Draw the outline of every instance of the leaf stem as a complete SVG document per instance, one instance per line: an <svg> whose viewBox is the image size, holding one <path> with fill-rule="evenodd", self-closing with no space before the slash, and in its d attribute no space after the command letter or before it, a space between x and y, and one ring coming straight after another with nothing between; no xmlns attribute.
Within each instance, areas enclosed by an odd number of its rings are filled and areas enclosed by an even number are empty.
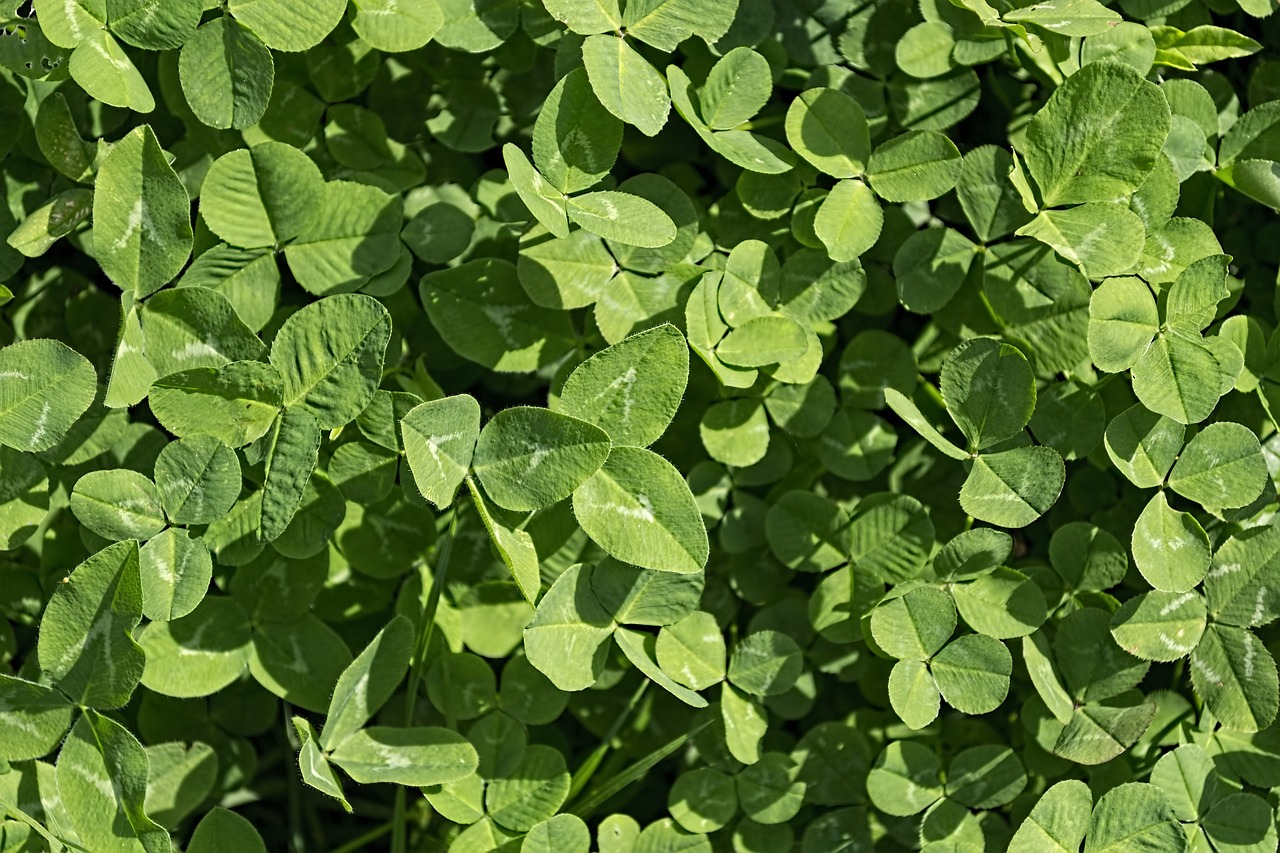
<svg viewBox="0 0 1280 853"><path fill-rule="evenodd" d="M590 796L571 810L573 814L585 819L599 806L633 782L639 780L655 765L681 748L686 741L711 723L713 717L707 716L688 732L677 737L640 759L593 791Z"/></svg>
<svg viewBox="0 0 1280 853"><path fill-rule="evenodd" d="M651 682L646 677L641 682L626 705L613 722L610 728L602 738L597 746L588 756L573 775L568 800L570 802L580 794L592 777L611 748L612 742L638 705Z"/></svg>
<svg viewBox="0 0 1280 853"><path fill-rule="evenodd" d="M287 802L289 849L298 853L303 853L307 848L301 825L301 804L300 777L292 771L288 773L287 794ZM291 724L292 712L288 703L282 700L281 704L286 743L292 753L301 748L300 744L295 745L295 734Z"/></svg>
<svg viewBox="0 0 1280 853"><path fill-rule="evenodd" d="M391 832L396 822L392 819L333 849L330 853L356 853L367 848L370 843Z"/></svg>
<svg viewBox="0 0 1280 853"><path fill-rule="evenodd" d="M432 572L432 583L423 613L406 695L405 724L411 725L415 713L418 694L423 676L426 658L433 632L436 614L445 582L457 526L458 513L456 507L452 513L446 538L438 546L436 566ZM407 811L406 792L404 786L397 786L395 791L394 814L391 824L391 853L407 853Z"/></svg>

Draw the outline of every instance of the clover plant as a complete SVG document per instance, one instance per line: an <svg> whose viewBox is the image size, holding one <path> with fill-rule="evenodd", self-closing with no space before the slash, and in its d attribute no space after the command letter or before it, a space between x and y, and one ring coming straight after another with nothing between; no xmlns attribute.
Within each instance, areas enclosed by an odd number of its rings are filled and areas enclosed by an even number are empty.
<svg viewBox="0 0 1280 853"><path fill-rule="evenodd" d="M836 851L1257 853L1276 850L1280 773L1280 287L1280 14L1263 0L0 0L0 852L832 853Z"/></svg>

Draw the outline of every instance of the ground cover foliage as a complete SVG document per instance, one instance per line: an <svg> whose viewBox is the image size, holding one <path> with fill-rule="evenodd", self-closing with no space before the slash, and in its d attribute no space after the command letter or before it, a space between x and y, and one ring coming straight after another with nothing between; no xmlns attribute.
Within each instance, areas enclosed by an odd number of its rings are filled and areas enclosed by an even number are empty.
<svg viewBox="0 0 1280 853"><path fill-rule="evenodd" d="M40 0L0 2L0 762L0 850L666 853L670 851L1274 851L1280 782L1275 618L1280 614L1280 332L1280 67L1271 0Z"/></svg>

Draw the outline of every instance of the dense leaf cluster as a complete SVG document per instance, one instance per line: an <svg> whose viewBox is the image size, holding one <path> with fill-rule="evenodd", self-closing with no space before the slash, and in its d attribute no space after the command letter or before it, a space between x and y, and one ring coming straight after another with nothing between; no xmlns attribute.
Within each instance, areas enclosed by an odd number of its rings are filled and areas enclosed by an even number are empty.
<svg viewBox="0 0 1280 853"><path fill-rule="evenodd" d="M1272 0L0 0L0 852L245 853L268 850L607 853L1275 851L1280 768L1276 620L1280 615L1280 65Z"/></svg>

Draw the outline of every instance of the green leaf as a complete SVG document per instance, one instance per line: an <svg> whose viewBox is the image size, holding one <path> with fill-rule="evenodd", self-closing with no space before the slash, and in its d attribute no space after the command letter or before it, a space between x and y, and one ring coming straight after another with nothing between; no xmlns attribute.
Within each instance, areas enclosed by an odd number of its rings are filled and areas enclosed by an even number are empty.
<svg viewBox="0 0 1280 853"><path fill-rule="evenodd" d="M736 687L750 694L762 697L784 693L791 688L800 674L803 663L802 652L791 637L778 631L764 630L749 634L735 646L729 660L727 678Z"/></svg>
<svg viewBox="0 0 1280 853"><path fill-rule="evenodd" d="M7 236L6 243L27 257L38 257L46 253L58 240L74 231L90 215L93 193L87 190L77 188L60 193L38 208Z"/></svg>
<svg viewBox="0 0 1280 853"><path fill-rule="evenodd" d="M253 148L233 151L217 159L206 176L201 190L201 213L209 228L232 245L248 248L277 246L295 238L306 230L324 203L326 189L320 171L309 158L289 144L267 141Z"/></svg>
<svg viewBox="0 0 1280 853"><path fill-rule="evenodd" d="M1194 261L1181 271L1168 290L1165 307L1166 323L1197 331L1203 330L1215 320L1218 304L1229 296L1226 280L1229 255L1210 255Z"/></svg>
<svg viewBox="0 0 1280 853"><path fill-rule="evenodd" d="M647 136L655 136L666 123L670 107L670 100L665 83L656 69L622 38L612 35L591 35L582 44L582 59L593 90L603 106L618 119L634 126Z"/></svg>
<svg viewBox="0 0 1280 853"><path fill-rule="evenodd" d="M694 611L675 623L665 627L658 634L655 650L657 662L664 672L669 673L674 680L694 690L704 690L723 680L726 675L726 643L714 616L704 611Z"/></svg>
<svg viewBox="0 0 1280 853"><path fill-rule="evenodd" d="M740 772L735 778L739 802L749 818L758 824L767 825L783 824L793 819L802 806L807 786L805 782L796 780L798 766L789 756L778 752L769 752L761 755L761 760Z"/></svg>
<svg viewBox="0 0 1280 853"><path fill-rule="evenodd" d="M247 819L222 807L214 807L201 820L194 830L186 849L188 853L266 853L267 849L258 832Z"/></svg>
<svg viewBox="0 0 1280 853"><path fill-rule="evenodd" d="M1179 512L1171 508L1163 492L1158 492L1147 505L1135 523L1132 545L1134 561L1144 578L1156 589L1169 592L1185 592L1197 586L1208 572L1212 553L1209 539L1202 527L1189 513Z"/></svg>
<svg viewBox="0 0 1280 853"><path fill-rule="evenodd" d="M731 28L738 10L738 0L728 0L722 3L709 4L695 0L640 0L627 3L622 18L622 24L627 34L662 51L674 51L679 43L696 34L708 44L716 43Z"/></svg>
<svg viewBox="0 0 1280 853"><path fill-rule="evenodd" d="M648 678L686 704L696 708L704 708L708 705L707 701L695 692L677 682L654 661L656 638L653 634L646 633L619 626L614 632L613 636L619 647L630 662Z"/></svg>
<svg viewBox="0 0 1280 853"><path fill-rule="evenodd" d="M1141 254L1145 231L1142 220L1125 205L1106 202L1095 202L1064 210L1046 210L1015 232L1020 236L1032 237L1050 246L1061 256L1077 266L1089 279L1100 279L1129 272L1138 262Z"/></svg>
<svg viewBox="0 0 1280 853"><path fill-rule="evenodd" d="M74 0L70 3L63 0L34 0L33 9L38 17L43 34L54 44L66 48L75 48L87 33L103 28L107 18L106 0Z"/></svg>
<svg viewBox="0 0 1280 853"><path fill-rule="evenodd" d="M892 410L931 444L945 455L958 460L969 459L969 454L943 436L923 414L913 400L893 388L886 387L883 392L886 402Z"/></svg>
<svg viewBox="0 0 1280 853"><path fill-rule="evenodd" d="M528 210L541 225L558 238L567 238L570 234L567 212L567 198L544 179L541 173L535 169L523 152L511 142L503 146L503 158L511 184Z"/></svg>
<svg viewBox="0 0 1280 853"><path fill-rule="evenodd" d="M814 220L815 232L826 248L831 259L838 262L852 261L870 249L879 238L883 224L883 212L873 193L860 180L845 180L837 183L823 201Z"/></svg>
<svg viewBox="0 0 1280 853"><path fill-rule="evenodd" d="M669 811L680 826L691 832L713 832L721 829L731 821L738 811L738 795L733 777L712 768L697 768L681 774L670 787L667 800Z"/></svg>
<svg viewBox="0 0 1280 853"><path fill-rule="evenodd" d="M1109 635L1111 614L1095 607L1085 607L1072 613L1060 623L1054 642L1057 660L1068 688L1077 701L1090 702L1120 696L1141 681L1149 667L1147 663L1130 655L1118 646Z"/></svg>
<svg viewBox="0 0 1280 853"><path fill-rule="evenodd" d="M166 743L147 747L146 752L150 766L145 803L145 812L163 826L174 826L190 815L212 791L217 769L217 757L212 747L202 743L193 743L190 748L181 743Z"/></svg>
<svg viewBox="0 0 1280 853"><path fill-rule="evenodd" d="M807 349L808 344L803 327L794 320L775 314L755 318L734 329L716 346L715 355L727 364L741 367L756 367L783 363L801 357Z"/></svg>
<svg viewBox="0 0 1280 853"><path fill-rule="evenodd" d="M47 451L60 443L93 402L97 388L97 376L91 362L64 343L53 340L37 339L13 343L0 349L0 444L22 451Z"/></svg>
<svg viewBox="0 0 1280 853"><path fill-rule="evenodd" d="M230 18L214 18L199 28L182 46L178 67L182 90L190 107L200 121L213 128L242 130L258 123L267 109L273 86L275 71L271 51L252 30Z"/></svg>
<svg viewBox="0 0 1280 853"><path fill-rule="evenodd" d="M1191 656L1191 670L1192 682L1198 694L1222 725L1231 730L1250 732L1265 729L1274 721L1280 702L1276 665L1270 653L1253 633L1242 628L1214 624L1209 626Z"/></svg>
<svg viewBox="0 0 1280 853"><path fill-rule="evenodd" d="M1268 470L1256 435L1246 427L1238 423L1223 422L1208 425L1195 435L1186 445L1169 475L1169 485L1175 492L1210 509L1228 508L1232 509L1248 505L1261 494L1268 480Z"/></svg>
<svg viewBox="0 0 1280 853"><path fill-rule="evenodd" d="M1009 678L1012 671L1012 657L1005 645L998 640L979 634L959 636L936 654L930 663L930 668L942 697L952 706L963 713L975 715L989 713L1003 703L1009 691Z"/></svg>
<svg viewBox="0 0 1280 853"><path fill-rule="evenodd" d="M873 805L887 814L904 817L919 813L943 796L943 786L940 780L941 764L932 750L918 742L905 740L892 742L878 756L867 778L867 793Z"/></svg>
<svg viewBox="0 0 1280 853"><path fill-rule="evenodd" d="M56 775L60 797L73 826L81 838L132 840L136 843L115 848L143 850L149 853L171 849L168 833L144 813L144 805L149 769L146 750L122 724L87 709L73 728L58 758Z"/></svg>
<svg viewBox="0 0 1280 853"><path fill-rule="evenodd" d="M58 747L71 724L74 711L74 705L56 689L0 673L0 722L0 755L7 761L15 762L44 757Z"/></svg>
<svg viewBox="0 0 1280 853"><path fill-rule="evenodd" d="M1280 536L1272 527L1260 526L1236 534L1225 541L1214 555L1212 567L1205 581L1205 590L1209 610L1215 621L1242 627L1252 627L1266 624L1280 615L1280 601L1271 591L1280 579L1277 574L1280 569Z"/></svg>
<svg viewBox="0 0 1280 853"><path fill-rule="evenodd" d="M1204 601L1198 594L1151 591L1126 601L1112 618L1111 633L1118 643L1131 654L1144 660L1167 661L1179 660L1194 651L1206 627L1206 613Z"/></svg>
<svg viewBox="0 0 1280 853"><path fill-rule="evenodd" d="M616 0L550 0L546 0L543 4L548 12L554 19L563 23L573 32L584 35L598 34L620 29L622 17Z"/></svg>
<svg viewBox="0 0 1280 853"><path fill-rule="evenodd" d="M926 727L936 719L940 709L941 696L927 665L917 660L899 660L890 672L888 683L889 697L894 710L909 728L916 730Z"/></svg>
<svg viewBox="0 0 1280 853"><path fill-rule="evenodd" d="M146 667L141 684L160 695L187 698L212 695L236 681L244 672L252 654L252 638L249 617L234 598L209 595L189 614L173 621L151 622L139 636L139 643L146 656Z"/></svg>
<svg viewBox="0 0 1280 853"><path fill-rule="evenodd" d="M1090 358L1099 369L1108 372L1118 372L1130 369L1147 348L1159 330L1160 323L1155 300L1146 284L1138 277L1117 277L1106 280L1094 290L1089 305L1088 339Z"/></svg>
<svg viewBox="0 0 1280 853"><path fill-rule="evenodd" d="M1116 415L1107 428L1104 439L1108 455L1114 465L1135 485L1141 488L1152 488L1162 484L1182 448L1185 428L1172 418L1152 412L1139 403Z"/></svg>
<svg viewBox="0 0 1280 853"><path fill-rule="evenodd" d="M115 541L130 539L146 540L162 531L166 524L159 493L154 483L143 474L129 469L91 471L79 478L71 494L71 508L77 519L87 528L102 537Z"/></svg>
<svg viewBox="0 0 1280 853"><path fill-rule="evenodd" d="M188 192L169 163L149 125L135 129L114 145L102 161L96 181L93 212L94 234L94 257L108 277L122 289L131 290L140 298L153 293L175 277L190 256L193 238Z"/></svg>
<svg viewBox="0 0 1280 853"><path fill-rule="evenodd" d="M1005 745L986 744L968 748L956 755L948 769L947 798L967 806L979 809L1000 807L1008 804L1022 792L1027 782L1027 773L1017 755Z"/></svg>
<svg viewBox="0 0 1280 853"><path fill-rule="evenodd" d="M277 228L299 227L299 222L307 222L294 241L285 247L284 253L290 269L304 289L318 297L355 290L373 276L386 271L394 265L401 251L402 204L399 196L393 196L376 187L350 181L326 181L322 199L306 220L305 209L298 208L291 223L288 216L272 225ZM303 182L311 171L294 158L298 165L281 172ZM267 237L256 227L257 241ZM279 217L282 211L276 208L269 214ZM264 198L264 209L269 209Z"/></svg>
<svg viewBox="0 0 1280 853"><path fill-rule="evenodd" d="M1065 467L1060 455L1051 448L1034 446L978 456L960 492L960 504L970 515L992 524L1007 527L1024 527L1039 518L1056 502L1065 481Z"/></svg>
<svg viewBox="0 0 1280 853"><path fill-rule="evenodd" d="M907 309L916 313L931 313L939 310L954 298L968 274L975 257L977 247L956 231L948 228L927 228L911 235L902 245L894 256L893 268L900 300Z"/></svg>
<svg viewBox="0 0 1280 853"><path fill-rule="evenodd" d="M533 145L534 162L539 173L562 193L578 192L592 187L608 174L616 160L622 138L622 122L602 106L593 92L584 69L578 68L564 76L551 91L539 112L534 128Z"/></svg>
<svg viewBox="0 0 1280 853"><path fill-rule="evenodd" d="M146 658L130 634L143 616L137 542L128 541L112 544L83 561L54 592L45 609L36 649L41 671L64 695L85 707L116 708L124 706L141 678Z"/></svg>
<svg viewBox="0 0 1280 853"><path fill-rule="evenodd" d="M1022 652L1027 671L1037 694L1051 714L1064 726L1071 722L1075 709L1075 703L1062 684L1052 661L1048 641L1043 632L1037 631L1022 638Z"/></svg>
<svg viewBox="0 0 1280 853"><path fill-rule="evenodd" d="M787 567L797 571L823 571L834 568L847 561L849 546L847 539L848 516L837 504L823 497L804 491L792 491L781 496L770 508L765 520L767 537L771 551Z"/></svg>
<svg viewBox="0 0 1280 853"><path fill-rule="evenodd" d="M947 74L954 67L952 57L956 42L954 30L944 21L926 21L912 27L903 34L894 51L896 63L901 70L912 77L923 79L935 78Z"/></svg>
<svg viewBox="0 0 1280 853"><path fill-rule="evenodd" d="M298 759L299 769L304 783L337 800L347 813L351 813L353 809L345 797L341 783L327 757L321 750L318 744L318 738L311 723L301 717L295 716L291 721L301 743Z"/></svg>
<svg viewBox="0 0 1280 853"><path fill-rule="evenodd" d="M1092 796L1087 784L1078 780L1065 780L1055 784L1044 793L1014 834L1009 846L1010 853L1047 853L1077 853L1089 827L1092 808Z"/></svg>
<svg viewBox="0 0 1280 853"><path fill-rule="evenodd" d="M941 649L951 637L956 625L956 609L950 595L934 587L918 587L900 597L888 599L877 606L871 613L870 628L877 645L884 651L895 658L926 661Z"/></svg>
<svg viewBox="0 0 1280 853"><path fill-rule="evenodd" d="M169 431L180 437L207 434L234 448L242 447L264 436L275 420L283 402L283 381L280 372L270 365L253 361L231 362L220 368L199 368L172 374L154 383L149 394L149 405L157 420Z"/></svg>
<svg viewBox="0 0 1280 853"><path fill-rule="evenodd" d="M1235 793L1227 796L1213 805L1199 822L1216 850L1259 851L1269 849L1278 842L1274 816L1266 801L1253 793Z"/></svg>
<svg viewBox="0 0 1280 853"><path fill-rule="evenodd" d="M219 439L210 435L197 435L167 444L160 452L155 461L155 481L166 516L175 524L207 524L225 515L239 496L242 488L240 459Z"/></svg>
<svg viewBox="0 0 1280 853"><path fill-rule="evenodd" d="M968 439L973 450L980 450L1020 434L1030 419L1035 407L1036 397L1034 378L1026 357L1015 347L987 338L974 338L953 349L943 364L941 374L941 392L949 412Z"/></svg>
<svg viewBox="0 0 1280 853"><path fill-rule="evenodd" d="M999 639L1006 639L1025 636L1035 631L1047 618L1046 602L1040 587L1030 578L1018 571L1001 566L967 584L954 586L951 592L961 616L970 627L982 634Z"/></svg>
<svg viewBox="0 0 1280 853"><path fill-rule="evenodd" d="M867 163L867 176L874 191L882 200L894 202L928 200L943 195L955 186L960 174L962 164L960 152L949 138L935 131L909 131L878 144Z"/></svg>
<svg viewBox="0 0 1280 853"><path fill-rule="evenodd" d="M424 497L440 508L449 506L469 469L480 430L481 411L478 403L470 395L458 395L417 405L405 414L399 423L405 452L415 484Z"/></svg>
<svg viewBox="0 0 1280 853"><path fill-rule="evenodd" d="M577 692L593 685L604 670L608 641L614 631L614 622L591 591L592 568L576 565L568 568L555 582L540 601L533 619L524 630L524 647L529 660L561 690Z"/></svg>
<svg viewBox="0 0 1280 853"><path fill-rule="evenodd" d="M140 113L149 113L155 109L155 100L145 80L123 48L105 27L93 27L79 42L72 54L68 65L72 78L93 98L106 104Z"/></svg>
<svg viewBox="0 0 1280 853"><path fill-rule="evenodd" d="M772 72L767 59L748 47L740 46L727 51L712 68L699 92L699 102L703 120L712 130L729 130L751 119L767 102L772 91Z"/></svg>
<svg viewBox="0 0 1280 853"><path fill-rule="evenodd" d="M356 781L362 783L386 782L417 787L442 784L463 778L475 772L478 762L478 756L474 747L459 734L444 728L428 727L397 728L384 726L374 726L359 730L344 739L331 753L331 760Z"/></svg>
<svg viewBox="0 0 1280 853"><path fill-rule="evenodd" d="M1123 20L1120 14L1107 8L1096 0L1049 0L1006 12L1002 16L1004 22L1026 24L1061 36L1091 36L1107 32Z"/></svg>
<svg viewBox="0 0 1280 853"><path fill-rule="evenodd" d="M433 0L402 6L395 0L352 0L356 12L351 26L364 42L381 51L392 53L413 51L423 47L431 40L444 23L444 16L439 4Z"/></svg>
<svg viewBox="0 0 1280 853"><path fill-rule="evenodd" d="M408 669L415 640L412 622L401 616L395 616L370 642L340 676L330 702L320 743L325 750L337 749L349 737L355 734L386 702L401 683Z"/></svg>
<svg viewBox="0 0 1280 853"><path fill-rule="evenodd" d="M391 316L373 297L352 294L328 297L308 305L289 317L277 333L271 348L271 362L283 379L283 402L285 406L299 406L313 414L320 429L331 429L342 426L356 418L372 399L381 380L384 355L391 332Z"/></svg>
<svg viewBox="0 0 1280 853"><path fill-rule="evenodd" d="M699 426L702 442L713 459L731 466L745 467L755 464L765 457L769 441L769 426L763 405L757 400L744 398L718 403L707 409Z"/></svg>
<svg viewBox="0 0 1280 853"><path fill-rule="evenodd" d="M574 334L566 314L534 305L519 284L515 267L507 261L490 258L465 263L453 269L430 273L421 280L420 293L432 324L450 348L465 358L499 372L531 372L558 360L572 345Z"/></svg>
<svg viewBox="0 0 1280 853"><path fill-rule="evenodd" d="M675 623L695 611L705 588L705 577L700 574L677 574L644 569L608 559L599 564L600 571L592 573L592 588L599 601L618 623L633 625L665 626Z"/></svg>
<svg viewBox="0 0 1280 853"><path fill-rule="evenodd" d="M567 309L584 307L595 302L618 271L618 264L600 238L585 230L577 230L564 237L558 237L536 227L523 238L517 268L520 284L534 303L543 307Z"/></svg>
<svg viewBox="0 0 1280 853"><path fill-rule="evenodd" d="M97 151L96 145L85 142L77 128L66 97L61 92L55 92L42 101L34 122L35 137L41 152L55 169L73 180L86 183L92 181L94 170L94 156Z"/></svg>
<svg viewBox="0 0 1280 853"><path fill-rule="evenodd" d="M599 191L582 194L568 199L566 211L569 219L586 230L610 241L632 246L653 248L665 246L677 238L676 224L660 207L647 199L633 193L613 191Z"/></svg>
<svg viewBox="0 0 1280 853"><path fill-rule="evenodd" d="M312 613L292 621L263 623L255 627L249 664L252 675L265 688L291 704L319 713L325 713L338 679L352 660L348 647L339 635Z"/></svg>
<svg viewBox="0 0 1280 853"><path fill-rule="evenodd" d="M1074 762L1091 766L1105 763L1124 753L1146 732L1156 713L1156 704L1144 700L1137 694L1128 694L1102 703L1090 703L1077 708L1066 726L1062 729L1052 747L1053 754Z"/></svg>
<svg viewBox="0 0 1280 853"><path fill-rule="evenodd" d="M1158 335L1132 368L1133 388L1138 399L1151 411L1165 415L1182 424L1199 423L1211 414L1222 394L1234 386L1237 370L1232 369L1222 348L1211 344L1197 334L1174 328ZM1239 359L1239 351L1229 344L1229 348Z"/></svg>
<svg viewBox="0 0 1280 853"><path fill-rule="evenodd" d="M1198 744L1188 743L1162 755L1151 772L1151 783L1162 789L1179 820L1194 821L1201 815L1201 804L1207 807L1215 798L1217 782L1213 760L1205 749Z"/></svg>
<svg viewBox="0 0 1280 853"><path fill-rule="evenodd" d="M151 620L173 620L189 614L206 595L212 575L212 560L208 551L200 541L191 538L187 531L179 528L169 528L143 545L140 551L140 577L142 588L142 612Z"/></svg>
<svg viewBox="0 0 1280 853"><path fill-rule="evenodd" d="M272 49L287 52L305 51L316 46L340 23L347 4L341 0L229 0L228 9L237 20L251 29Z"/></svg>
<svg viewBox="0 0 1280 853"><path fill-rule="evenodd" d="M656 441L666 431L683 397L688 377L688 349L680 332L668 323L631 336L584 361L569 375L552 409L591 423L604 430L615 445L645 447Z"/></svg>
<svg viewBox="0 0 1280 853"><path fill-rule="evenodd" d="M1146 783L1130 782L1118 786L1105 793L1098 801L1091 818L1084 853L1119 853L1124 850L1143 849L1181 851L1186 849L1186 837L1182 828L1175 819L1167 799L1157 787Z"/></svg>
<svg viewBox="0 0 1280 853"><path fill-rule="evenodd" d="M570 777L562 752L549 746L536 744L526 749L509 776L505 774L489 783L485 795L485 807L491 818L499 824L517 831L526 831L542 821L553 817L564 803L570 790Z"/></svg>
<svg viewBox="0 0 1280 853"><path fill-rule="evenodd" d="M662 571L695 572L703 568L708 557L709 547L704 525L691 491L674 467L657 454L639 448L615 447L601 468L577 488L573 496L574 515L588 536L615 558L638 566Z"/></svg>
<svg viewBox="0 0 1280 853"><path fill-rule="evenodd" d="M590 831L582 819L572 814L565 813L553 816L533 826L525 836L521 843L521 853L576 853L589 850L591 843Z"/></svg>
<svg viewBox="0 0 1280 853"><path fill-rule="evenodd" d="M722 686L720 705L722 723L724 727L726 747L733 758L745 764L753 764L760 760L760 743L766 733L768 723L766 711L754 700L725 680Z"/></svg>
<svg viewBox="0 0 1280 853"><path fill-rule="evenodd" d="M1171 125L1169 106L1158 87L1142 78L1133 68L1119 63L1094 62L1086 65L1060 85L1027 127L1022 148L1027 168L1047 207L1094 202L1105 202L1137 191L1153 169Z"/></svg>
<svg viewBox="0 0 1280 853"><path fill-rule="evenodd" d="M241 320L227 298L217 291L204 288L166 289L149 299L141 313L143 343L147 360L160 377L197 367L221 367L233 361L261 360L266 354L266 348Z"/></svg>
<svg viewBox="0 0 1280 853"><path fill-rule="evenodd" d="M195 31L203 10L201 0L113 0L107 0L106 9L111 31L131 45L150 50L166 50L179 48Z"/></svg>
<svg viewBox="0 0 1280 853"><path fill-rule="evenodd" d="M513 407L499 412L485 425L476 444L472 466L490 498L504 508L518 511L544 508L564 499L600 469L610 454L609 436L598 427L570 416L535 407Z"/></svg>
<svg viewBox="0 0 1280 853"><path fill-rule="evenodd" d="M1232 30L1212 25L1201 25L1184 32L1175 27L1165 26L1152 28L1158 51L1174 52L1181 58L1195 66L1250 55L1260 50L1262 46L1257 41Z"/></svg>
<svg viewBox="0 0 1280 853"><path fill-rule="evenodd" d="M316 467L321 441L321 432L315 417L304 409L289 407L281 412L271 432L266 435L264 447L265 461L259 537L265 542L273 541L283 533L294 517L302 500L305 488Z"/></svg>

